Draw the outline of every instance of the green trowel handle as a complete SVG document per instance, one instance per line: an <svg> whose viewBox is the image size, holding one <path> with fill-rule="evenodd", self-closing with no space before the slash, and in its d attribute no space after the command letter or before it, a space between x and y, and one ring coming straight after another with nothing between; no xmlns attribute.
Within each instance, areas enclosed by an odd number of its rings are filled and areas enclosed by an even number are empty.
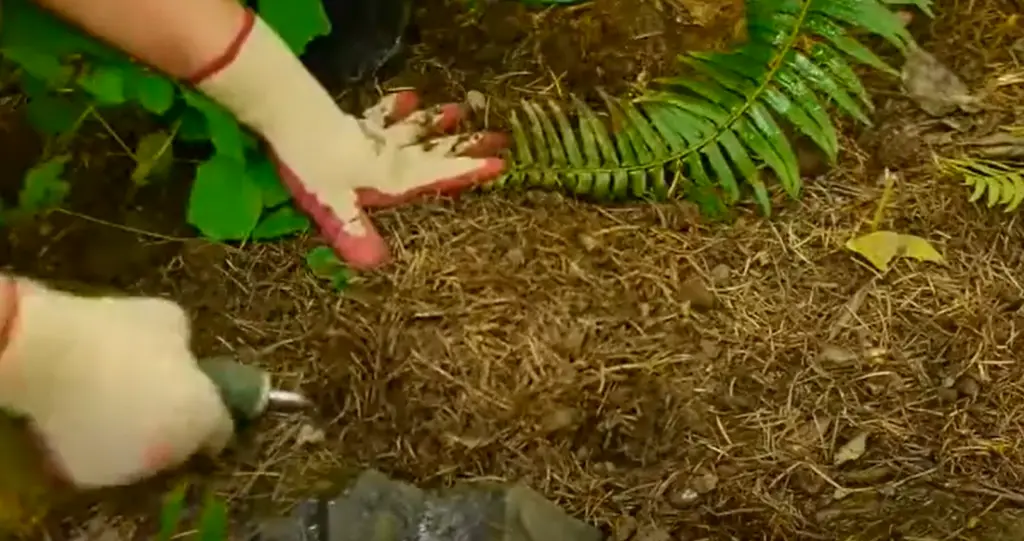
<svg viewBox="0 0 1024 541"><path fill-rule="evenodd" d="M254 420L262 415L267 409L270 398L271 384L269 374L257 367L243 364L228 355L201 359L199 363L200 369L212 380L220 392L222 400L237 422L244 423Z"/></svg>

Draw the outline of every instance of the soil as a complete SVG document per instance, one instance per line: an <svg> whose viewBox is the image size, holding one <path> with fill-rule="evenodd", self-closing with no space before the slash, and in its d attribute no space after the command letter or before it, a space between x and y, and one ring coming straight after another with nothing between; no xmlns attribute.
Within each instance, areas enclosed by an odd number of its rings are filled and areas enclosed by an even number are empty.
<svg viewBox="0 0 1024 541"><path fill-rule="evenodd" d="M962 186L933 172L930 142L946 136L950 126L927 119L888 82L871 80L879 102L875 128L848 130L840 167L809 179L799 204L776 197L779 212L768 221L744 206L732 224L705 224L687 203L609 207L589 205L548 192L476 195L375 214L397 257L384 272L361 275L341 294L310 275L302 260L314 237L239 248L192 239L183 219L185 181L129 190L127 162L102 135L83 141L71 174L76 188L66 209L12 228L0 244L0 261L19 273L68 283L165 296L181 303L194 317L197 354L235 352L271 368L282 387L302 389L316 401L318 416L273 414L216 465L197 466L190 475L225 494L236 512L277 508L326 486L338 472L367 465L428 486L469 478L521 480L624 541L666 539L1017 539L1024 525L1022 384L1024 235L1014 217L969 204ZM477 13L439 0L424 2L416 21L420 37L404 72L374 85L388 89L413 84L435 99L458 99L475 89L501 104L538 96L586 95L599 85L624 95L667 73L679 51L722 46L736 39L737 14L718 3L599 0L577 7L537 11L509 2L484 3ZM1020 84L989 85L1019 68L1012 45L1024 36L1011 2L995 2L979 13L940 1L937 22L912 25L925 46L977 88L988 86L996 110L962 119L973 127L1006 121L1024 97ZM881 227L932 238L948 259L944 265L902 262L881 277L842 247L870 219L885 188L879 177L886 166L901 175ZM96 511L129 533L155 508L167 479L59 508L48 534L76 530ZM7 98L0 120L0 191L9 198L41 149L39 142L19 120L16 98ZM835 466L845 443L867 434L863 456ZM324 441L302 444L296 436L305 425L324 430ZM370 86L346 94L362 102Z"/></svg>
<svg viewBox="0 0 1024 541"><path fill-rule="evenodd" d="M673 74L674 57L680 51L721 50L744 39L744 0L709 2L702 0L662 1L596 0L565 8L531 9L522 2L503 0L479 0L475 9L467 9L467 2L434 0L420 3L409 34L410 46L402 61L391 66L403 68L397 73L386 71L380 83L386 88L414 87L430 100L462 99L469 91L481 92L490 99L496 112L525 98L564 97L571 93L587 98L599 87L619 96L641 91L656 78Z"/></svg>

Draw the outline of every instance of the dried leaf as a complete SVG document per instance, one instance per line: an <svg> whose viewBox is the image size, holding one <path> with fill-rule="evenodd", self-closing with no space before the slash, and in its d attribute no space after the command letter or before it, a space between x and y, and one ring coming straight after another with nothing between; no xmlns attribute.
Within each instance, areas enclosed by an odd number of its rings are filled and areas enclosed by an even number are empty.
<svg viewBox="0 0 1024 541"><path fill-rule="evenodd" d="M943 256L926 240L920 237L887 231L877 231L849 240L846 244L847 249L858 253L879 270L883 272L887 271L892 260L898 257L910 257L921 261L944 262Z"/></svg>
<svg viewBox="0 0 1024 541"><path fill-rule="evenodd" d="M696 477L691 480L690 487L699 494L706 494L715 490L719 483L719 478L714 472L707 472Z"/></svg>
<svg viewBox="0 0 1024 541"><path fill-rule="evenodd" d="M834 465L839 466L857 460L862 457L866 450L866 445L868 436L868 432L860 432L845 444L839 448L834 457Z"/></svg>
<svg viewBox="0 0 1024 541"><path fill-rule="evenodd" d="M907 94L928 114L938 117L950 115L959 109L968 112L976 112L979 108L979 100L970 94L967 86L959 77L930 54L922 49L915 47L908 54L902 73L902 81Z"/></svg>
<svg viewBox="0 0 1024 541"><path fill-rule="evenodd" d="M851 351L841 347L832 345L826 345L821 349L820 358L823 360L831 363L842 364L854 361L858 358L857 354Z"/></svg>
<svg viewBox="0 0 1024 541"><path fill-rule="evenodd" d="M300 429L297 435L295 444L298 446L313 445L322 443L325 439L324 431L307 424L300 427Z"/></svg>

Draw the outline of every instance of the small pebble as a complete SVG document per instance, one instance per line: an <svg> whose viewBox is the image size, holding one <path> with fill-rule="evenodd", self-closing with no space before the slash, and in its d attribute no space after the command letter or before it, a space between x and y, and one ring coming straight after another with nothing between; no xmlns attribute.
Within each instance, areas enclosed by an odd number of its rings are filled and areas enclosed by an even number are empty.
<svg viewBox="0 0 1024 541"><path fill-rule="evenodd" d="M731 267L725 264L718 264L709 273L712 283L718 287L722 287L728 285L732 271Z"/></svg>
<svg viewBox="0 0 1024 541"><path fill-rule="evenodd" d="M475 90L469 90L466 95L466 102L469 107L475 111L480 111L486 109L487 105L487 97L482 93Z"/></svg>
<svg viewBox="0 0 1024 541"><path fill-rule="evenodd" d="M638 521L633 516L625 515L616 520L613 527L612 538L613 541L627 541L632 539L638 528Z"/></svg>
<svg viewBox="0 0 1024 541"><path fill-rule="evenodd" d="M667 530L651 525L653 526L647 526L640 530L635 538L635 541L672 541L672 536Z"/></svg>
<svg viewBox="0 0 1024 541"><path fill-rule="evenodd" d="M709 472L698 476L693 479L690 484L692 489L699 494L706 494L714 491L718 484L719 480L718 476L713 473Z"/></svg>
<svg viewBox="0 0 1024 541"><path fill-rule="evenodd" d="M956 389L961 395L976 399L980 392L980 385L977 380L969 376L961 376L956 383Z"/></svg>
<svg viewBox="0 0 1024 541"><path fill-rule="evenodd" d="M575 424L578 417L578 411L572 408L564 407L551 412L544 420L543 425L544 432L549 433L556 432L571 427Z"/></svg>
<svg viewBox="0 0 1024 541"><path fill-rule="evenodd" d="M309 445L313 445L321 443L325 440L325 435L323 431L310 425L306 424L301 427L296 438L296 445L300 446Z"/></svg>
<svg viewBox="0 0 1024 541"><path fill-rule="evenodd" d="M700 494L692 488L686 488L674 492L669 495L669 504L678 509L688 508L697 502L700 498Z"/></svg>
<svg viewBox="0 0 1024 541"><path fill-rule="evenodd" d="M700 278L694 278L681 285L680 292L683 301L689 301L691 306L695 309L701 311L713 308L716 300L714 294L710 291L705 283Z"/></svg>
<svg viewBox="0 0 1024 541"><path fill-rule="evenodd" d="M956 390L951 388L946 387L942 387L937 390L937 395L940 402L947 403L951 403L956 401L958 397L958 394Z"/></svg>

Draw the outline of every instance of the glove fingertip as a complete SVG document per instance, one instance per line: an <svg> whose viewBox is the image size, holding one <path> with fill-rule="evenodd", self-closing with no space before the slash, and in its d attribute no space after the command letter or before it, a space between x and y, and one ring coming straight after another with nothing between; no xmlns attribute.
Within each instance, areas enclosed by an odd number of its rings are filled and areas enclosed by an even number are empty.
<svg viewBox="0 0 1024 541"><path fill-rule="evenodd" d="M442 105L438 108L439 111L434 120L433 125L434 129L440 133L447 133L455 130L465 117L465 109L462 105L454 103Z"/></svg>
<svg viewBox="0 0 1024 541"><path fill-rule="evenodd" d="M497 132L482 132L477 134L463 147L457 150L460 156L475 158L493 158L510 147L511 141L507 135ZM501 165L505 166L503 160Z"/></svg>

